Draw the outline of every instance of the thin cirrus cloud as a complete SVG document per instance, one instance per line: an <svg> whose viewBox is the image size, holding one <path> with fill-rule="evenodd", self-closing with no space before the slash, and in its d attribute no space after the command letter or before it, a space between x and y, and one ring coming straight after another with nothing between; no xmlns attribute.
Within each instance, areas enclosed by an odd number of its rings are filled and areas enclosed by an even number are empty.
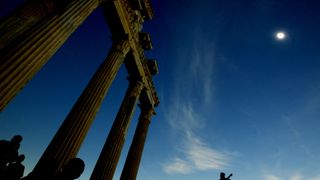
<svg viewBox="0 0 320 180"><path fill-rule="evenodd" d="M213 94L213 85L212 81L214 60L214 56L212 43L204 42L195 35L193 46L192 48L180 48L184 55L178 60L177 69L177 74L176 79L174 79L175 86L173 94L168 101L172 103L167 108L166 118L175 134L181 139L180 144L175 148L175 153L167 162L163 163L163 171L168 174L188 174L199 171L204 171L218 169L224 169L228 164L231 158L228 155L213 148L208 143L203 140L201 132L206 131L206 117L203 117L202 114L208 114L204 107L208 107L213 106L212 102ZM208 49L208 47L212 47L212 49ZM187 59L183 57L189 57Z"/></svg>
<svg viewBox="0 0 320 180"><path fill-rule="evenodd" d="M313 180L320 180L320 175L312 177L308 177L301 175L303 174L295 173L289 173L289 176L283 177L278 176L271 174L265 174L264 176L264 180L302 180L306 179Z"/></svg>
<svg viewBox="0 0 320 180"><path fill-rule="evenodd" d="M175 157L176 158L172 159L170 163L164 165L163 170L168 174L177 174L175 173L182 174L187 174L193 171L191 166L189 162L185 160Z"/></svg>
<svg viewBox="0 0 320 180"><path fill-rule="evenodd" d="M184 143L179 151L181 152L183 158L177 156L173 158L162 166L165 173L170 174L187 174L198 171L203 171L217 169L222 169L228 166L228 162L230 158L226 155L214 149L209 147L209 146L194 135L189 134L186 138Z"/></svg>
<svg viewBox="0 0 320 180"><path fill-rule="evenodd" d="M310 180L320 180L320 175L310 178Z"/></svg>
<svg viewBox="0 0 320 180"><path fill-rule="evenodd" d="M186 150L185 154L186 153L189 160L194 163L195 167L199 170L220 169L228 165L228 160L229 160L228 156L216 150L211 148L206 144L199 139L194 136L189 136L188 139L188 143L190 143L185 150Z"/></svg>
<svg viewBox="0 0 320 180"><path fill-rule="evenodd" d="M264 177L265 180L283 180L283 179L277 176L270 174L266 175Z"/></svg>
<svg viewBox="0 0 320 180"><path fill-rule="evenodd" d="M178 130L181 134L183 141L177 149L178 155L176 155L167 162L163 164L163 169L165 173L170 174L187 174L198 171L203 171L217 169L224 169L228 164L230 157L226 154L212 148L199 137L202 134L195 134L197 128L203 129L203 126L196 125L196 119L193 119L198 116L193 114L194 113L193 108L189 107L184 107L184 105L181 105L182 110L181 111L182 114L181 119L176 121L182 121L172 126L174 130ZM171 123L172 125L175 123Z"/></svg>

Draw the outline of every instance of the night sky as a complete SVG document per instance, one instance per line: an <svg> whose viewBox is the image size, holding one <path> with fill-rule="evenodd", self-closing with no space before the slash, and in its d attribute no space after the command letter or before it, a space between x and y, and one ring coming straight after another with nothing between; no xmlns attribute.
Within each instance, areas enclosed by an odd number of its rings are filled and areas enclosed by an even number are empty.
<svg viewBox="0 0 320 180"><path fill-rule="evenodd" d="M318 138L320 134L320 53L319 49L320 35L320 2L316 0L197 0L152 0L155 13L154 19L144 23L144 31L150 32L154 50L146 53L147 58L157 58L160 73L153 77L160 100L160 105L156 109L157 115L152 119L137 179L142 180L206 180L219 179L220 172L233 173L232 180L320 180L320 142ZM0 114L0 139L9 139L16 134L21 134L24 138L19 151L27 156L24 164L26 168L25 175L31 171L60 125L100 64L105 58L111 45L110 32L100 9L97 9L78 29L49 61ZM89 178L121 103L128 85L126 68L122 66L105 99L78 155L86 164L86 168L80 179L85 180ZM125 158L133 136L140 110L137 108L131 124L114 179L119 179ZM4 16L24 1L0 1L0 15ZM285 38L280 40L275 37L277 32L285 32Z"/></svg>

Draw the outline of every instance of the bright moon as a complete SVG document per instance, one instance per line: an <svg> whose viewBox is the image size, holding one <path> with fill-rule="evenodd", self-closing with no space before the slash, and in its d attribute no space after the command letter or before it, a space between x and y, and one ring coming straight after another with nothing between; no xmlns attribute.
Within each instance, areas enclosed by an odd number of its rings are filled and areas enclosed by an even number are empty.
<svg viewBox="0 0 320 180"><path fill-rule="evenodd" d="M276 38L279 40L283 40L286 36L284 32L277 32L276 34Z"/></svg>

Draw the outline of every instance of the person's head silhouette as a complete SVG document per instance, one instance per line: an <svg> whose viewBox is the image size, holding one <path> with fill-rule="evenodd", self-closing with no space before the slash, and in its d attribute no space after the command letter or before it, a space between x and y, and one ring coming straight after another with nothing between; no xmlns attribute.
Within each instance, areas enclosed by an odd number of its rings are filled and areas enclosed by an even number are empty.
<svg viewBox="0 0 320 180"><path fill-rule="evenodd" d="M11 140L10 141L10 142L15 149L19 149L20 145L20 143L22 140L23 139L21 135L17 135L13 136Z"/></svg>
<svg viewBox="0 0 320 180"><path fill-rule="evenodd" d="M71 158L63 168L61 174L62 178L69 179L77 179L83 173L85 166L85 165L82 159L78 158L73 158L72 160Z"/></svg>
<svg viewBox="0 0 320 180"><path fill-rule="evenodd" d="M22 140L23 139L21 135L17 135L13 136L11 140L10 141L10 142L15 143L20 143Z"/></svg>

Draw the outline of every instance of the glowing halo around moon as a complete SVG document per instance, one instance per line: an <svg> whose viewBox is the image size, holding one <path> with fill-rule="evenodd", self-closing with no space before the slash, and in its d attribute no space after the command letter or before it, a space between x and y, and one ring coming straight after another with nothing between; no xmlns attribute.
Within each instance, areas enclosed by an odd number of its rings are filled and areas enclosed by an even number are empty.
<svg viewBox="0 0 320 180"><path fill-rule="evenodd" d="M276 33L276 39L279 40L284 40L286 38L286 34L283 32L280 31Z"/></svg>

